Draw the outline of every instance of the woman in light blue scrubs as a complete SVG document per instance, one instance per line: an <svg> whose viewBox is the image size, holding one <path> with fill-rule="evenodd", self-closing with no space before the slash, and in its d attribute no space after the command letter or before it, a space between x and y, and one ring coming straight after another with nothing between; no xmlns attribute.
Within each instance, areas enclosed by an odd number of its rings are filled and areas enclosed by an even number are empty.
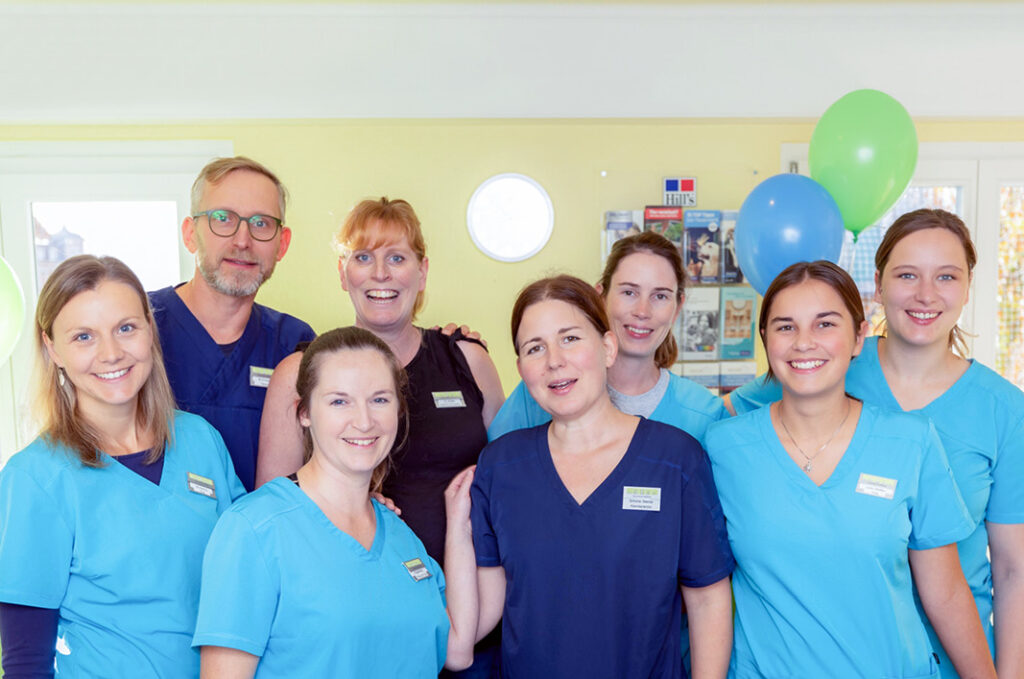
<svg viewBox="0 0 1024 679"><path fill-rule="evenodd" d="M200 417L175 411L146 294L137 278L119 259L81 255L61 262L41 289L35 320L38 365L37 414L43 433L9 461L0 476L0 627L4 645L3 669L10 676L128 677L141 678L196 677L200 656L190 647L198 603L202 553L218 517L243 491L220 435Z"/></svg>
<svg viewBox="0 0 1024 679"><path fill-rule="evenodd" d="M972 595L961 571L955 544L974 530L935 429L926 417L876 407L845 394L848 367L862 348L867 327L856 285L845 271L830 262L800 262L785 269L766 291L760 315L760 331L769 361L769 377L782 387L781 401L711 426L708 447L737 565L733 580L736 608L734 651L730 671L732 677L938 677L938 664L914 599L911 572L924 609L960 673L970 677L996 676Z"/></svg>
<svg viewBox="0 0 1024 679"><path fill-rule="evenodd" d="M876 300L883 305L887 323L884 336L865 339L863 351L847 373L846 388L851 395L882 408L920 413L930 418L937 429L975 529L958 544L960 560L1001 676L1024 676L1024 482L1024 392L979 362L967 359L963 333L957 325L964 306L977 257L968 230L960 218L946 211L923 209L905 214L892 223L876 253ZM743 413L780 397L761 378L730 394L734 408ZM929 634L939 656L942 678L953 679L958 676L930 625Z"/></svg>
<svg viewBox="0 0 1024 679"><path fill-rule="evenodd" d="M445 554L448 580L455 585L446 592L446 576L408 525L369 495L380 488L401 420L407 417L404 394L406 374L387 345L368 330L349 326L322 334L304 351L296 379L298 420L302 428L307 461L296 473L267 482L224 514L214 531L204 557L201 600L193 645L202 648L202 678L223 679L262 677L402 677L435 679L442 668L463 669L471 664L476 626L475 566L469 516L470 469L458 474L446 493L447 539Z"/></svg>

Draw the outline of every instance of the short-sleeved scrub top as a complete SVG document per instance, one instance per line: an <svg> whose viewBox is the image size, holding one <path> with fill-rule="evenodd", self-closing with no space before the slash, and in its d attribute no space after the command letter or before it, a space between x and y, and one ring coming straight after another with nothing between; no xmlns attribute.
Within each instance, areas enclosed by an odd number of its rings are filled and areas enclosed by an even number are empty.
<svg viewBox="0 0 1024 679"><path fill-rule="evenodd" d="M446 657L449 622L445 607L443 573L411 530L395 514L373 500L377 530L370 550L332 524L316 504L292 481L281 476L259 488L226 512L216 526L203 560L202 593L193 645L234 648L260 657L255 678L303 677L436 678Z"/></svg>
<svg viewBox="0 0 1024 679"><path fill-rule="evenodd" d="M501 676L513 679L540 677L651 677L676 679L683 674L679 645L681 586L704 587L730 575L734 564L707 457L694 437L662 423L641 419L623 459L583 503L579 505L561 481L550 455L546 425L514 431L489 444L481 456L472 487L472 524L478 567L503 567L507 583L502 632Z"/></svg>
<svg viewBox="0 0 1024 679"><path fill-rule="evenodd" d="M40 438L12 457L0 475L0 602L59 610L56 676L86 677L195 678L199 671L199 655L190 647L198 604L203 550L219 515L244 492L220 435L199 416L176 412L172 443L165 451L159 486L104 454L102 467L85 467L71 451Z"/></svg>
<svg viewBox="0 0 1024 679"><path fill-rule="evenodd" d="M993 595L986 523L1024 524L1024 392L978 361L972 361L967 370L946 392L921 409L912 411L930 418L938 432L959 488L970 514L974 531L957 544L961 565L976 602L990 646L994 653L994 637L992 621ZM866 339L862 352L851 364L846 381L846 389L852 395L878 407L903 412L889 387L879 361L877 337ZM746 412L782 397L777 384L759 378L735 391L732 401L738 412ZM940 659L941 677L952 679L958 676L927 619L927 629Z"/></svg>
<svg viewBox="0 0 1024 679"><path fill-rule="evenodd" d="M768 407L721 422L709 430L708 447L737 563L733 581L736 610L731 677L821 677L859 679L863 677L934 677L939 675L931 643L915 604L907 549L921 550L956 543L973 529L936 432L926 417L878 409L865 403L850 444L831 476L819 488L791 458L776 435Z"/></svg>

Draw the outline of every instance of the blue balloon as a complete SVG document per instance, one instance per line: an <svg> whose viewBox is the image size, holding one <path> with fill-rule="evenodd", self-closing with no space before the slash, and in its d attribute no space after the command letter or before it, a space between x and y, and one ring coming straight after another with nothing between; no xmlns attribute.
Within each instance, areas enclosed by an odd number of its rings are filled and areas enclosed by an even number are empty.
<svg viewBox="0 0 1024 679"><path fill-rule="evenodd" d="M837 204L827 190L811 178L796 174L779 174L763 181L750 192L739 212L735 234L735 243L738 262L746 279L759 294L763 295L774 278L784 269L795 262L821 260L838 261L844 238L843 220Z"/></svg>

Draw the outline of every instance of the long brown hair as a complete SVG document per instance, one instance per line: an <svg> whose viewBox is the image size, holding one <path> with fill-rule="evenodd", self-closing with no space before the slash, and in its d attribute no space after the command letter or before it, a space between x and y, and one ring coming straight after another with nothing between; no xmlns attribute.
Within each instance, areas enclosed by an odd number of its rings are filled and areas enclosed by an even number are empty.
<svg viewBox="0 0 1024 679"><path fill-rule="evenodd" d="M919 209L900 216L887 230L875 254L875 262L877 275L880 282L886 266L896 244L909 235L926 229L939 228L950 232L958 238L963 248L968 268L968 277L970 277L977 262L977 254L967 227L957 215L941 209ZM957 324L949 332L948 347L964 357L968 355L966 340L967 333ZM884 335L884 324L882 328Z"/></svg>
<svg viewBox="0 0 1024 679"><path fill-rule="evenodd" d="M407 374L387 344L370 331L353 326L334 329L318 336L303 353L296 381L296 387L299 397L296 413L297 417L308 413L313 392L318 384L324 356L347 350L371 349L382 355L390 369L394 383L399 412L400 428L408 433L408 411L405 393L407 388ZM370 491L378 492L389 470L390 454L374 469L371 478ZM303 435L304 459L307 463L312 456L313 440L309 427L302 426ZM401 443L397 439L391 451L398 449L404 442L404 437Z"/></svg>
<svg viewBox="0 0 1024 679"><path fill-rule="evenodd" d="M175 401L164 367L158 334L147 296L139 279L124 263L115 258L78 255L60 263L45 282L40 292L35 315L36 357L36 391L34 411L42 426L42 435L49 443L63 445L74 451L85 466L102 467L100 452L107 441L103 431L84 419L79 413L75 388L68 379L61 384L59 368L51 359L43 340L44 336L52 341L54 321L66 304L79 293L94 290L103 282L111 281L127 285L137 294L152 335L152 370L137 396L136 424L141 430L152 434L154 444L146 461L152 462L158 459L172 440Z"/></svg>
<svg viewBox="0 0 1024 679"><path fill-rule="evenodd" d="M606 301L612 284L612 277L623 259L635 253L648 253L662 257L668 262L675 276L677 285L676 298L677 307L682 304L685 293L685 274L682 258L677 247L662 235L652 231L647 231L618 240L612 248L599 281L601 288L601 295ZM654 358L657 367L668 369L676 362L678 355L677 342L671 329L657 349Z"/></svg>
<svg viewBox="0 0 1024 679"><path fill-rule="evenodd" d="M855 335L859 332L865 318L863 306L858 288L852 277L838 265L824 259L812 262L798 262L791 265L778 274L769 286L764 295L759 316L759 332L763 346L767 349L766 334L770 311L775 297L784 290L809 280L815 280L824 283L837 293L852 318ZM774 380L775 376L769 362L767 374L768 380Z"/></svg>
<svg viewBox="0 0 1024 679"><path fill-rule="evenodd" d="M524 287L519 294L513 307L511 318L511 329L513 345L518 357L520 348L516 338L526 309L535 304L549 299L565 302L580 310L593 326L602 336L611 330L603 300L594 287L574 276L564 274L541 279Z"/></svg>
<svg viewBox="0 0 1024 679"><path fill-rule="evenodd" d="M335 245L343 263L357 250L373 249L404 237L420 263L426 256L426 246L421 227L421 223L411 205L405 200L382 197L378 200L363 200L348 214L335 238ZM413 311L413 319L418 315L425 303L425 291L418 291Z"/></svg>

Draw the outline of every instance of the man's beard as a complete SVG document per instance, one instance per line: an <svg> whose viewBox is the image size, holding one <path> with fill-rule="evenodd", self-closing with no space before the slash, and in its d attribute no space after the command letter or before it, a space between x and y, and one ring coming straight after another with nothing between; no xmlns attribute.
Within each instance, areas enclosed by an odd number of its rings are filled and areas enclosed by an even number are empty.
<svg viewBox="0 0 1024 679"><path fill-rule="evenodd" d="M239 271L234 275L226 275L217 268L210 268L204 252L200 252L196 259L197 265L201 275L210 287L223 294L235 297L247 297L255 294L263 283L270 279L274 268L273 263L268 270L264 270L262 264L258 263L258 269L254 272ZM237 257L231 256L230 258L248 261L245 257Z"/></svg>

